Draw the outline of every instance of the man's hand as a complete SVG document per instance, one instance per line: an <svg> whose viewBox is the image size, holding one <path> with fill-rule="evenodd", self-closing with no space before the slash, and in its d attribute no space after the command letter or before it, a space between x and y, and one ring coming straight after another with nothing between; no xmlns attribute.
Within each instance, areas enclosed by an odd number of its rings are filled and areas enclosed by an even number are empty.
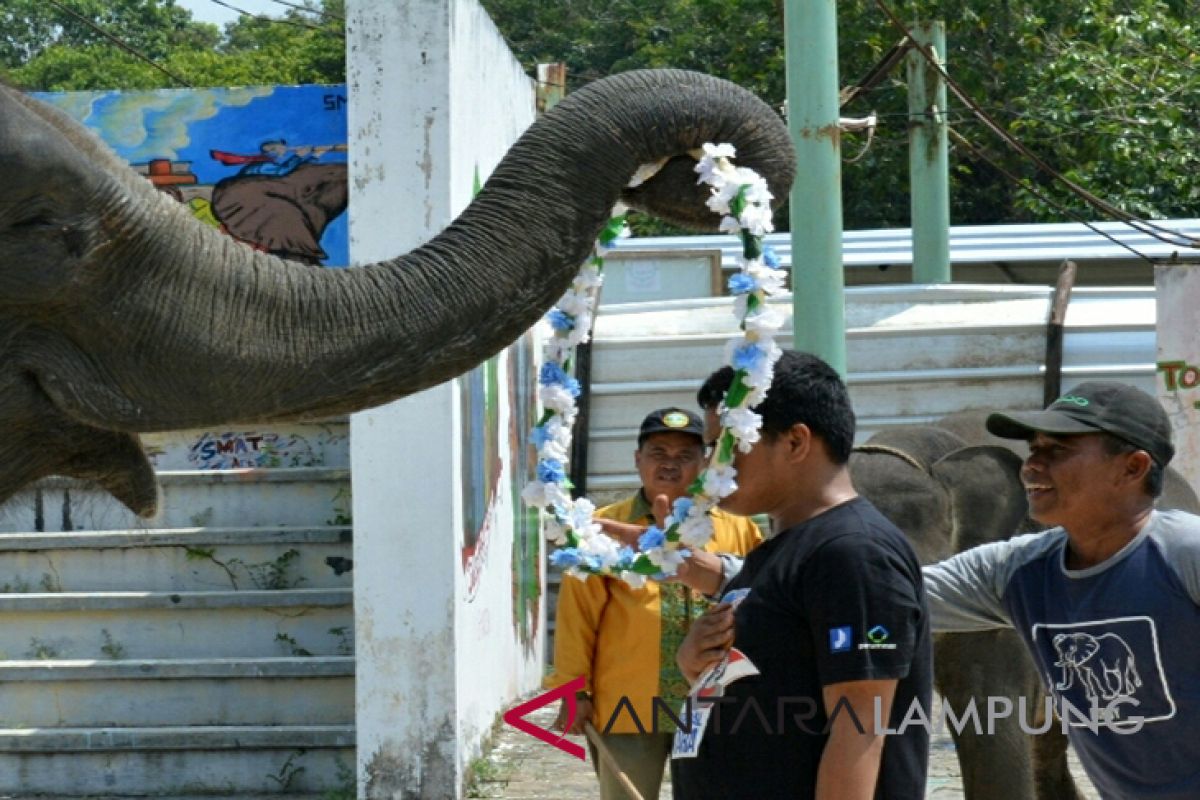
<svg viewBox="0 0 1200 800"><path fill-rule="evenodd" d="M577 697L576 702L576 715L569 729L563 730L566 724L568 712L568 700L561 700L559 713L551 726L552 730L562 731L567 734L576 735L583 735L585 724L591 720L593 709L592 701L586 697Z"/></svg>
<svg viewBox="0 0 1200 800"><path fill-rule="evenodd" d="M676 653L676 661L684 677L693 684L706 669L719 661L732 645L734 638L734 621L732 605L725 603L721 603L711 608L691 623L691 627Z"/></svg>
<svg viewBox="0 0 1200 800"><path fill-rule="evenodd" d="M605 519L596 519L595 521L605 533L624 544L636 549L638 545L638 539L647 530L647 526L626 523ZM665 521L671 510L671 502L667 495L660 494L653 499L651 512L656 524L660 529L664 529Z"/></svg>
<svg viewBox="0 0 1200 800"><path fill-rule="evenodd" d="M718 592L724 577L724 566L722 560L716 555L704 550L691 549L691 553L679 566L674 577L666 580L675 580L705 595L712 596Z"/></svg>

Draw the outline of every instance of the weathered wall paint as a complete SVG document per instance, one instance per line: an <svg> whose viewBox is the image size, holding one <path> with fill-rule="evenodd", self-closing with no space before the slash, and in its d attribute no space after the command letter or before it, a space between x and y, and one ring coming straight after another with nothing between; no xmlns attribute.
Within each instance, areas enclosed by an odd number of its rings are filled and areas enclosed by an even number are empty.
<svg viewBox="0 0 1200 800"><path fill-rule="evenodd" d="M472 375L352 418L351 457L354 484L357 731L359 798L444 798L460 796L465 765L476 755L499 712L540 680L540 574L536 591L526 585L529 541L514 538L514 523L522 518L512 486L519 478L525 435L513 436L515 397L525 397L511 380L531 380L534 363L510 350ZM363 263L407 252L440 231L471 201L477 173L485 178L533 116L533 87L476 0L416 0L404 3L352 0L347 10L352 262Z"/></svg>
<svg viewBox="0 0 1200 800"><path fill-rule="evenodd" d="M1196 309L1200 304L1200 269L1189 264L1155 267L1157 310L1157 338L1156 383L1158 397L1172 420L1176 453L1172 465L1181 472L1193 488L1200 487L1200 335L1196 323Z"/></svg>

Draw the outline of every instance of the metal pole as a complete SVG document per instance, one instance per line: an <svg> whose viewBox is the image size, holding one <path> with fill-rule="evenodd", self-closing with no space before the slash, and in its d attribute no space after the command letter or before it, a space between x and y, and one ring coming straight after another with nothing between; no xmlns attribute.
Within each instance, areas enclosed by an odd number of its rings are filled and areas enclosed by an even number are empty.
<svg viewBox="0 0 1200 800"><path fill-rule="evenodd" d="M785 0L786 70L788 101L788 125L798 156L797 176L790 195L794 347L820 356L844 376L846 371L842 239L842 221L836 0Z"/></svg>
<svg viewBox="0 0 1200 800"><path fill-rule="evenodd" d="M909 96L910 167L913 276L914 283L947 283L952 281L949 251L949 206L946 84L940 73L930 65L921 52L914 48L908 53L906 61ZM912 30L915 40L929 48L944 67L945 63L945 27L942 21L916 23Z"/></svg>

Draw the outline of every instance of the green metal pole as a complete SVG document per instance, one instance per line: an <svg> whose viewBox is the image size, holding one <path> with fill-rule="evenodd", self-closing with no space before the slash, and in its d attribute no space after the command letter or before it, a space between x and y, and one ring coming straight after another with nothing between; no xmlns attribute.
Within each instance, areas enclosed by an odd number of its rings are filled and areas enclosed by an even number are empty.
<svg viewBox="0 0 1200 800"><path fill-rule="evenodd" d="M919 51L913 49L908 53L906 67L909 92L910 167L913 276L914 283L948 283L952 281L949 248L949 202L947 124L947 92L944 79ZM915 39L932 51L941 65L945 66L945 27L942 21L919 23L912 28Z"/></svg>
<svg viewBox="0 0 1200 800"><path fill-rule="evenodd" d="M794 347L820 356L844 376L846 371L843 264L836 0L785 0L786 70L788 102L788 125L797 153L797 176L790 195Z"/></svg>

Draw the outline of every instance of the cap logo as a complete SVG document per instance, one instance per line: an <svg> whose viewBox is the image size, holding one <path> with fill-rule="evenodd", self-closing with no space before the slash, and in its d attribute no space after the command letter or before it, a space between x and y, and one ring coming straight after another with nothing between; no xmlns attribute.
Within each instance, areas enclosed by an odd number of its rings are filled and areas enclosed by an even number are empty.
<svg viewBox="0 0 1200 800"><path fill-rule="evenodd" d="M674 428L683 428L687 427L689 423L689 419L686 414L676 411L672 411L663 416L663 422L667 427Z"/></svg>
<svg viewBox="0 0 1200 800"><path fill-rule="evenodd" d="M1056 400L1054 405L1065 404L1071 404L1082 408L1090 406L1090 401L1086 398L1073 395L1065 395Z"/></svg>

